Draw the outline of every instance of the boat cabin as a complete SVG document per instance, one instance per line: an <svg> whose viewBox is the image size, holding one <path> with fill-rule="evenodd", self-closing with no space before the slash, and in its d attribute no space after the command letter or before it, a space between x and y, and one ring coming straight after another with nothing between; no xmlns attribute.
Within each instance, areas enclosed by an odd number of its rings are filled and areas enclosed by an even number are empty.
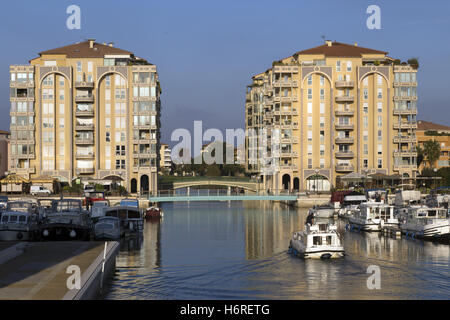
<svg viewBox="0 0 450 320"><path fill-rule="evenodd" d="M407 218L410 219L445 219L449 218L449 214L447 209L440 207L434 207L432 208L424 206L420 206L422 207L411 207L409 208Z"/></svg>
<svg viewBox="0 0 450 320"><path fill-rule="evenodd" d="M382 202L369 202L360 204L360 210L355 211L355 217L367 220L372 219L380 219L386 221L389 219L394 219L394 207L390 205L386 204Z"/></svg>
<svg viewBox="0 0 450 320"><path fill-rule="evenodd" d="M53 201L52 206L52 213L62 213L71 212L69 213L78 212L82 213L82 204L80 200L74 199L63 199L61 200L57 200Z"/></svg>

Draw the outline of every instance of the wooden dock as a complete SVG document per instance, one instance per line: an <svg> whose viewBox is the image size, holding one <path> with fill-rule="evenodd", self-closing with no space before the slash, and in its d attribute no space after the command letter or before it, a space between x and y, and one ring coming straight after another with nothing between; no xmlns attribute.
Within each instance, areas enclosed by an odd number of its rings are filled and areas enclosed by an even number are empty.
<svg viewBox="0 0 450 320"><path fill-rule="evenodd" d="M72 300L85 299L95 299L108 276L115 271L115 259L120 243L113 241L109 242L85 241L55 241L53 242L8 242L0 243L0 299L21 300L55 300L68 299ZM68 272L70 266L78 266L80 271L80 288L68 288L76 282L70 280L75 278L73 271Z"/></svg>

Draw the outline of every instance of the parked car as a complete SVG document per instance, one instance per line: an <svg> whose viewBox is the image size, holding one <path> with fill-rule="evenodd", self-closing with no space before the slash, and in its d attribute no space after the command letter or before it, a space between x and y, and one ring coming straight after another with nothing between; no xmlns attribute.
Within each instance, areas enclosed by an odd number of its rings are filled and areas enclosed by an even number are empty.
<svg viewBox="0 0 450 320"><path fill-rule="evenodd" d="M51 193L52 192L48 189L42 186L31 186L30 190L30 194L34 196L39 195L50 195Z"/></svg>

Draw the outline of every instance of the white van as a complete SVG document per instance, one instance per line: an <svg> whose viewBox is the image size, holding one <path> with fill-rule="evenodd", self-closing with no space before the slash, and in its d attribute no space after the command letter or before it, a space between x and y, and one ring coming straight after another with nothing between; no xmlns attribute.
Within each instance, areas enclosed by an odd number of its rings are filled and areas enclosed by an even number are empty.
<svg viewBox="0 0 450 320"><path fill-rule="evenodd" d="M39 195L50 195L51 193L52 192L48 189L42 186L31 186L30 190L30 194L34 196Z"/></svg>

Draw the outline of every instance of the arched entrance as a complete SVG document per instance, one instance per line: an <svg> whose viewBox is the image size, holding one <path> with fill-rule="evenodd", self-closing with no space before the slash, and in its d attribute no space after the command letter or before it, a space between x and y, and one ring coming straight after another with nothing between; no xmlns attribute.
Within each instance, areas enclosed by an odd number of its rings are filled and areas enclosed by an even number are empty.
<svg viewBox="0 0 450 320"><path fill-rule="evenodd" d="M141 190L144 194L145 193L149 192L149 179L148 175L142 175L140 179Z"/></svg>
<svg viewBox="0 0 450 320"><path fill-rule="evenodd" d="M296 176L293 180L293 189L298 191L300 189L299 184L299 178L297 177Z"/></svg>
<svg viewBox="0 0 450 320"><path fill-rule="evenodd" d="M289 190L290 188L290 181L291 179L289 174L284 174L282 177L282 185L284 190Z"/></svg>
<svg viewBox="0 0 450 320"><path fill-rule="evenodd" d="M326 191L330 191L331 187L328 178L322 175L318 174L314 174L306 179L306 188L308 191L317 192Z"/></svg>
<svg viewBox="0 0 450 320"><path fill-rule="evenodd" d="M137 181L134 177L132 180L131 178L131 189L130 187L131 193L137 193Z"/></svg>

